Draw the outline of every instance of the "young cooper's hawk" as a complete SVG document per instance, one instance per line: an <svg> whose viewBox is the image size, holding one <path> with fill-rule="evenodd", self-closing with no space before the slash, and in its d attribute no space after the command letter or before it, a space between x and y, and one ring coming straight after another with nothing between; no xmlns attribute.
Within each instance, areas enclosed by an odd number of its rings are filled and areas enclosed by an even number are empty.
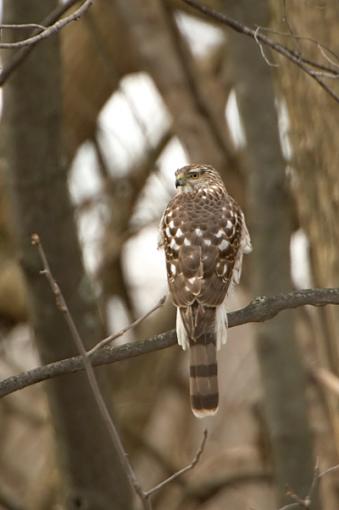
<svg viewBox="0 0 339 510"><path fill-rule="evenodd" d="M227 315L224 302L230 287L240 279L243 254L251 251L251 243L242 210L228 193L218 172L210 165L194 164L183 167L175 172L177 193L167 206L161 221L161 238L160 245L165 248L168 282L173 301L177 309L176 327L178 342L184 350L188 348L190 353L190 393L193 413L200 418L215 413L218 408L218 389L216 351L227 340Z"/></svg>

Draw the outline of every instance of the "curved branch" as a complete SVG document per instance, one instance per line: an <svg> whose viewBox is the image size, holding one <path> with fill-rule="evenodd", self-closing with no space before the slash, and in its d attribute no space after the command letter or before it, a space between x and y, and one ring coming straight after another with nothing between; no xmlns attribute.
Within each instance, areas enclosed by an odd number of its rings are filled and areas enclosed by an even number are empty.
<svg viewBox="0 0 339 510"><path fill-rule="evenodd" d="M34 43L23 47L17 50L12 57L8 63L0 71L0 85L1 87L17 68L25 59L30 53L34 47L36 43ZM68 0L63 3L58 5L47 17L43 19L40 25L46 27L50 26L56 22L59 18L78 2L78 0Z"/></svg>
<svg viewBox="0 0 339 510"><path fill-rule="evenodd" d="M330 304L339 305L339 288L324 288L322 289L311 289L299 290L281 294L271 297L264 296L256 298L248 305L242 309L229 313L228 318L229 328L252 322L262 322L270 319L282 311L306 305L321 306ZM0 381L0 398L31 385L58 376L84 370L83 360L81 356L75 356L32 369ZM118 347L106 347L97 351L91 356L92 364L98 366L113 363L170 347L177 343L175 330L171 330L142 341L128 343Z"/></svg>
<svg viewBox="0 0 339 510"><path fill-rule="evenodd" d="M334 77L338 79L338 71L328 66L324 66L305 58L287 47L275 42L267 36L259 33L257 29L253 29L226 15L212 9L196 0L182 0L183 2L200 12L237 32L252 38L258 43L258 42L269 47L273 50L282 55L299 67L322 87L335 101L339 103L339 97L321 78L321 73L307 66L312 66L323 70Z"/></svg>
<svg viewBox="0 0 339 510"><path fill-rule="evenodd" d="M30 37L24 40L19 41L10 43L4 43L0 42L0 49L7 49L20 48L33 45L42 40L49 37L63 29L64 27L72 22L79 20L82 15L87 11L92 4L94 0L85 0L81 6L74 12L68 16L57 21L37 34Z"/></svg>

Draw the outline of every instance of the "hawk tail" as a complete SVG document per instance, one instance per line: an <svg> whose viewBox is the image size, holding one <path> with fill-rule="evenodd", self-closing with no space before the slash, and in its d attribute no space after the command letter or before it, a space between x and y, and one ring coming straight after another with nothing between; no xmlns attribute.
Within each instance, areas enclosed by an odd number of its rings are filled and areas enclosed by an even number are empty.
<svg viewBox="0 0 339 510"><path fill-rule="evenodd" d="M199 338L190 340L190 393L192 410L195 416L202 418L206 416L215 414L218 408L219 395L217 373L216 344L216 336L214 332L202 334Z"/></svg>
<svg viewBox="0 0 339 510"><path fill-rule="evenodd" d="M223 306L213 307L206 307L197 303L185 308L178 309L177 320L177 332L179 343L183 348L189 347L190 357L190 391L192 410L195 416L202 418L216 413L218 409L219 394L218 387L217 362L217 349L226 341L227 333L227 316Z"/></svg>

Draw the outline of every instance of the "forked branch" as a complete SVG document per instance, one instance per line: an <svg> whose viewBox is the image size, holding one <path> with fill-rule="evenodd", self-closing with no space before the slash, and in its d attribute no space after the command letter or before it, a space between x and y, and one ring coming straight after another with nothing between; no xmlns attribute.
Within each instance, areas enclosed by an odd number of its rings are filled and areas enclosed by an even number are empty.
<svg viewBox="0 0 339 510"><path fill-rule="evenodd" d="M339 78L339 73L337 67L325 66L309 59L283 45L276 42L264 34L260 32L260 28L257 27L254 29L236 20L201 3L197 0L181 0L185 3L197 11L204 14L208 17L235 31L253 39L259 46L261 53L263 53L263 46L267 46L277 53L285 57L298 67L302 69L305 73L318 83L334 100L339 103L339 95L323 81L323 77L328 78ZM319 68L323 72L319 74Z"/></svg>
<svg viewBox="0 0 339 510"><path fill-rule="evenodd" d="M278 509L279 510L309 510L312 508L314 496L316 489L319 484L321 479L327 475L331 473L335 472L339 469L339 465L333 466L321 472L317 461L314 471L312 482L307 495L303 498L291 490L287 490L287 494L293 501L293 503L288 504Z"/></svg>
<svg viewBox="0 0 339 510"><path fill-rule="evenodd" d="M39 237L37 234L32 234L32 244L37 247L43 266L41 274L45 275L56 301L57 308L63 313L71 334L71 336L79 352L88 380L91 389L100 413L109 433L113 445L119 454L121 463L132 488L140 499L143 506L144 510L152 510L151 496L158 491L181 475L193 468L197 464L204 449L207 438L207 431L205 430L201 444L192 462L187 466L177 472L148 491L144 491L137 478L127 453L125 450L117 429L111 416L105 401L102 395L93 367L91 357L91 353L95 352L96 348L101 348L117 336L109 337L99 342L95 348L90 351L86 351L84 344L61 290L52 273L44 250ZM164 303L164 297L156 307L155 307L143 317L133 323L132 327L138 323ZM123 334L130 328L124 328L118 336Z"/></svg>
<svg viewBox="0 0 339 510"><path fill-rule="evenodd" d="M30 46L57 33L69 24L80 19L80 18L89 8L92 4L94 0L85 0L80 7L71 14L55 22L51 25L47 27L39 27L43 29L38 33L32 36L20 41L8 43L4 42L0 42L0 49L9 49L22 48L26 46ZM9 25L4 25L5 28L14 27ZM15 26L17 30L18 25Z"/></svg>
<svg viewBox="0 0 339 510"><path fill-rule="evenodd" d="M38 41L36 42L22 47L17 50L6 65L0 69L0 86L2 86L6 81L25 59L30 53L37 43ZM47 17L42 20L38 27L49 27L55 24L55 22L61 18L64 14L78 2L78 0L67 0L58 5L52 12L47 15ZM34 30L32 35L36 35L41 29Z"/></svg>

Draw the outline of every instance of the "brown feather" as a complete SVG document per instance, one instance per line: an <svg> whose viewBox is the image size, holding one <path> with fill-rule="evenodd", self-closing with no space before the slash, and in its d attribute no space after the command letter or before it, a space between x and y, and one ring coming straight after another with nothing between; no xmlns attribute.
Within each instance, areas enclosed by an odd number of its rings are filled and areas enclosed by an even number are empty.
<svg viewBox="0 0 339 510"><path fill-rule="evenodd" d="M216 412L218 407L218 386L217 369L216 348L215 317L216 313L215 308L209 307L205 307L195 302L194 305L181 310L184 324L188 334L190 347L190 392L192 409L194 414L199 417L202 417Z"/></svg>
<svg viewBox="0 0 339 510"><path fill-rule="evenodd" d="M168 205L163 216L161 226L161 237L166 256L169 288L171 292L173 301L180 311L177 321L178 342L185 348L190 347L190 392L193 412L198 416L215 413L218 405L218 392L216 350L218 330L218 346L224 335L224 315L222 307L230 285L234 279L234 267L238 279L241 268L242 254L247 245L243 244L244 231L249 241L248 234L240 208L226 190L218 172L208 165L195 164L181 168L175 173L179 187L178 192ZM218 328L215 327L218 316Z"/></svg>

